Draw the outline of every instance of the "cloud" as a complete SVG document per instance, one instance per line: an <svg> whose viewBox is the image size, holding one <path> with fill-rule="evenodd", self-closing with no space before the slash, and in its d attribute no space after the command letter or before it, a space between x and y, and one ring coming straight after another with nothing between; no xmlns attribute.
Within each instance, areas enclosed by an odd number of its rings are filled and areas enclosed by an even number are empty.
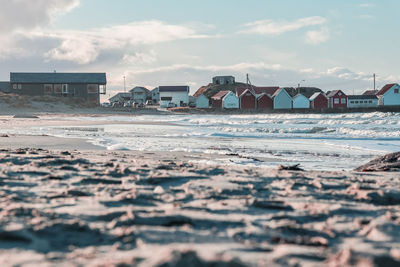
<svg viewBox="0 0 400 267"><path fill-rule="evenodd" d="M363 3L358 6L361 8L371 8L375 7L375 4L371 3Z"/></svg>
<svg viewBox="0 0 400 267"><path fill-rule="evenodd" d="M306 34L305 39L306 43L315 45L323 43L327 41L330 37L330 32L327 28L323 28L319 30L308 31Z"/></svg>
<svg viewBox="0 0 400 267"><path fill-rule="evenodd" d="M112 50L125 50L137 46L142 46L177 40L190 39L209 38L210 36L198 34L195 29L188 27L190 26L169 24L159 21L153 20L149 21L135 22L127 24L101 28L88 31L69 31L47 32L38 32L34 35L40 38L51 38L59 41L60 44L46 53L45 56L49 59L55 60L70 61L80 64L87 64L96 60L99 56L101 52ZM132 60L132 56L124 58ZM144 55L136 54L137 58Z"/></svg>
<svg viewBox="0 0 400 267"><path fill-rule="evenodd" d="M242 27L243 29L239 31L239 33L246 34L275 35L280 35L289 32L298 30L306 27L325 24L328 20L326 18L318 16L314 16L310 17L302 18L292 22L282 21L266 20L262 20L249 23L243 25Z"/></svg>
<svg viewBox="0 0 400 267"><path fill-rule="evenodd" d="M49 23L55 14L65 13L78 6L80 2L79 0L33 0L0 0L1 9L0 10L0 34L11 33L16 30L21 30L32 29L41 25Z"/></svg>

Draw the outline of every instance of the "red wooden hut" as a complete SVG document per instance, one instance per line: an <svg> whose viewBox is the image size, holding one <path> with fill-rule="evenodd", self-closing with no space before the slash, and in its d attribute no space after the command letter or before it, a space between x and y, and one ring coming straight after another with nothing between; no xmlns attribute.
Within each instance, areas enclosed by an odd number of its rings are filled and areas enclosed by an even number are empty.
<svg viewBox="0 0 400 267"><path fill-rule="evenodd" d="M211 98L211 104L212 108L222 108L223 104L223 101L222 101L225 95L229 93L231 91L221 91L217 93L212 97Z"/></svg>
<svg viewBox="0 0 400 267"><path fill-rule="evenodd" d="M329 106L328 99L326 95L323 93L319 92L314 94L310 97L310 103L311 109L327 109Z"/></svg>
<svg viewBox="0 0 400 267"><path fill-rule="evenodd" d="M345 94L340 90L335 90L331 92L327 95L327 96L329 100L329 108L338 109L348 108L347 107L347 95Z"/></svg>
<svg viewBox="0 0 400 267"><path fill-rule="evenodd" d="M259 95L259 97L257 99L257 109L273 109L273 99L268 95L264 93L264 94Z"/></svg>
<svg viewBox="0 0 400 267"><path fill-rule="evenodd" d="M246 88L239 96L239 90L237 90L237 92L239 99L239 105L240 109L256 109L257 107L257 99L255 95L251 90L247 89Z"/></svg>

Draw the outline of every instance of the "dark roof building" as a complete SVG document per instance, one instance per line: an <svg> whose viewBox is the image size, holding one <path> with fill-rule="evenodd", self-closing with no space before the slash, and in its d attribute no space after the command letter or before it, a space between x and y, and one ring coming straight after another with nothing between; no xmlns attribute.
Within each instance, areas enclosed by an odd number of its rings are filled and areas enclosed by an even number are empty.
<svg viewBox="0 0 400 267"><path fill-rule="evenodd" d="M106 94L106 84L107 82L105 73L26 73L18 73L12 72L10 75L10 92L23 95L32 96L43 96L64 97L74 99L74 101L84 103L91 105L100 105L100 94Z"/></svg>
<svg viewBox="0 0 400 267"><path fill-rule="evenodd" d="M376 95L377 91L375 90L368 90L364 92L363 95Z"/></svg>
<svg viewBox="0 0 400 267"><path fill-rule="evenodd" d="M106 78L106 73L10 73L10 83L18 83L41 84L45 83L60 84L100 84L104 85L107 83Z"/></svg>
<svg viewBox="0 0 400 267"><path fill-rule="evenodd" d="M383 87L377 94L376 92L376 95L381 96L383 95L393 87L397 84L392 83L394 84L388 84Z"/></svg>

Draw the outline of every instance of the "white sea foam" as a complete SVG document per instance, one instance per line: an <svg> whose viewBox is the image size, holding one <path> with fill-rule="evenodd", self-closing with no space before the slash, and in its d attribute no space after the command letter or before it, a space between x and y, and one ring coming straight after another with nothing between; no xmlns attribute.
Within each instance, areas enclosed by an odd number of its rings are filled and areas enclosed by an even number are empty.
<svg viewBox="0 0 400 267"><path fill-rule="evenodd" d="M104 122L103 126L87 127L51 127L35 128L19 130L19 134L43 134L66 137L89 139L92 143L103 146L111 150L164 151L179 151L224 154L239 154L242 158L231 159L230 164L278 164L266 161L266 163L251 160L251 158L272 159L285 164L300 163L310 168L319 169L351 169L379 155L394 151L400 151L400 115L396 113L352 113L350 114L268 114L246 115L175 115L155 116L149 115L139 116L75 117L74 120ZM170 124L151 125L147 123L139 124L130 124L130 122L169 122ZM107 122L120 122L112 125Z"/></svg>

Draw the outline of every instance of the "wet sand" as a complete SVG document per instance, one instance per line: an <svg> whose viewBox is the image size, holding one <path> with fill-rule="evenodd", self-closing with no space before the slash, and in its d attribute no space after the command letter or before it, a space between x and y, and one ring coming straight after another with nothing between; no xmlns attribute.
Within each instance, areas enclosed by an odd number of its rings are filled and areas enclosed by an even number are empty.
<svg viewBox="0 0 400 267"><path fill-rule="evenodd" d="M0 150L0 266L18 265L103 266L332 266L392 266L400 263L400 184L398 173L300 172L281 171L265 168L247 168L205 165L199 163L203 156L183 153L161 153L90 151L71 151L32 149L7 149Z"/></svg>

